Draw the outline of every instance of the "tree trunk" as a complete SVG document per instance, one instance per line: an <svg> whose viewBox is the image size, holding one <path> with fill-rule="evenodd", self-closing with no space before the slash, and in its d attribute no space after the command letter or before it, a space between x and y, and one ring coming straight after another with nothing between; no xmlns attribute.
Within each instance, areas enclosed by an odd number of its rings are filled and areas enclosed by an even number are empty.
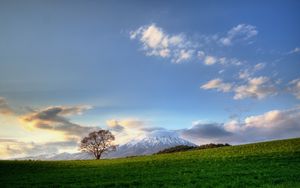
<svg viewBox="0 0 300 188"><path fill-rule="evenodd" d="M97 155L96 158L98 161L100 159L101 155Z"/></svg>

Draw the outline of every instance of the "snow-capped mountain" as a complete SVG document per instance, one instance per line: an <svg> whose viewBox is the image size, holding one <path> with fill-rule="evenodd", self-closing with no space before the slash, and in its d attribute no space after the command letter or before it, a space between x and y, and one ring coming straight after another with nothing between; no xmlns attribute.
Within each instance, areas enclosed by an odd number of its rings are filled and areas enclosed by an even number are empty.
<svg viewBox="0 0 300 188"><path fill-rule="evenodd" d="M155 136L149 136L139 139L132 140L125 144L118 147L116 151L107 154L102 157L105 158L115 158L131 156L146 155L153 154L158 152L164 149L180 145L185 145L194 146L196 145L192 143L177 136L170 136L172 135L162 136L157 135ZM73 154L64 152L66 153L43 155L31 157L18 158L21 160L30 160L28 159L37 160L81 160L94 159L93 155L86 153L73 153Z"/></svg>
<svg viewBox="0 0 300 188"><path fill-rule="evenodd" d="M129 156L146 155L156 153L164 149L180 145L185 145L194 146L195 144L183 139L176 136L149 136L139 140L133 140L125 144L118 147L117 151L109 153L106 157L108 158L125 157Z"/></svg>

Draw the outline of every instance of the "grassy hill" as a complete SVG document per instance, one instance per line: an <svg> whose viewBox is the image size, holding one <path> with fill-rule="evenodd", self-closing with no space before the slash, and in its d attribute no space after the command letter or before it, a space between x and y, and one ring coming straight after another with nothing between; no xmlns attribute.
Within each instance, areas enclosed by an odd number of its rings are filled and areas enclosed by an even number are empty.
<svg viewBox="0 0 300 188"><path fill-rule="evenodd" d="M246 145L200 150L157 155L117 159L110 159L97 161L93 160L85 161L0 161L0 183L1 187L31 187L35 186L42 187L300 187L300 138L251 144Z"/></svg>

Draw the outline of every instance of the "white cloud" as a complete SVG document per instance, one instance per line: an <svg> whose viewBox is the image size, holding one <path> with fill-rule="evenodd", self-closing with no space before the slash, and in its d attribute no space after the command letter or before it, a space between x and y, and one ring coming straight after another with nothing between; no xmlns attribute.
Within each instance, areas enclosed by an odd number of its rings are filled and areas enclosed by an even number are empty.
<svg viewBox="0 0 300 188"><path fill-rule="evenodd" d="M218 70L218 74L222 74L226 71L223 69L219 71Z"/></svg>
<svg viewBox="0 0 300 188"><path fill-rule="evenodd" d="M184 36L182 35L173 35L175 36L171 36L168 41L171 43L169 44L176 45L181 45L185 43L184 38Z"/></svg>
<svg viewBox="0 0 300 188"><path fill-rule="evenodd" d="M204 60L205 56L205 52L203 51L199 51L197 52L197 56L200 60Z"/></svg>
<svg viewBox="0 0 300 188"><path fill-rule="evenodd" d="M209 41L217 41L221 40L224 44L228 45L236 41L243 40L247 40L257 34L254 26L249 25L241 24L231 29L228 33L226 37L221 39L218 35L214 35L211 37L204 37L206 42L202 40L203 44L198 44L202 41L192 41L188 40L186 36L182 34L170 34L166 33L163 29L153 24L142 26L135 30L130 32L130 38L134 40L138 40L142 45L142 49L146 55L151 56L157 56L162 58L166 58L170 59L174 63L180 63L192 60L196 56L203 61L205 65L212 65L218 62L223 65L241 65L242 62L235 58L227 58L223 57L219 58L213 55L208 55L201 49L199 47L205 48L210 47Z"/></svg>
<svg viewBox="0 0 300 188"><path fill-rule="evenodd" d="M300 47L297 47L295 48L288 53L289 54L300 53Z"/></svg>
<svg viewBox="0 0 300 188"><path fill-rule="evenodd" d="M289 81L289 86L288 90L298 99L300 99L300 78L296 79L295 79L290 82Z"/></svg>
<svg viewBox="0 0 300 188"><path fill-rule="evenodd" d="M230 65L239 66L243 64L244 63L236 58L216 57L218 56L207 55L202 51L198 51L197 55L200 60L202 60L205 65L213 65L217 64L224 65Z"/></svg>
<svg viewBox="0 0 300 188"><path fill-rule="evenodd" d="M211 80L205 84L201 86L201 88L206 90L211 89L215 89L219 91L225 92L229 92L231 90L232 86L233 85L229 83L225 83L220 79L219 78Z"/></svg>
<svg viewBox="0 0 300 188"><path fill-rule="evenodd" d="M219 79L212 80L200 87L203 89L215 89L221 92L232 92L234 95L233 99L242 99L249 98L262 99L268 96L277 94L278 89L276 87L280 84L276 80L272 81L269 77L256 75L257 72L262 70L266 67L266 63L259 63L251 66L247 61L240 60L236 58L225 57L221 55L216 56L214 53L211 53L215 46L220 47L232 45L236 43L245 42L249 44L249 40L253 39L259 33L255 26L247 24L239 24L233 27L224 35L219 34L206 36L200 36L197 41L188 40L185 34L168 34L161 28L154 24L150 24L141 27L134 31L130 32L130 38L137 40L142 44L145 54L151 56L156 56L169 59L172 63L181 63L190 61L194 59L198 59L205 65L211 66L213 65L217 66L221 65L225 67L233 65L242 67L241 68L238 73L233 73L236 78L233 83L226 83ZM291 91L299 98L298 86L294 83L290 83L289 91ZM221 74L224 72L224 67L220 70L215 71ZM298 47L291 51L296 53L300 51Z"/></svg>
<svg viewBox="0 0 300 188"><path fill-rule="evenodd" d="M245 79L245 80L249 79L251 74L250 74L248 70L246 69L247 70L243 70L239 72L239 78L241 79Z"/></svg>
<svg viewBox="0 0 300 188"><path fill-rule="evenodd" d="M161 28L156 27L155 25L152 25L143 31L143 33L141 39L141 41L145 43L148 47L153 48L155 48L168 47L168 43L166 37L166 36L163 32Z"/></svg>
<svg viewBox="0 0 300 188"><path fill-rule="evenodd" d="M251 38L257 35L258 33L255 26L243 24L239 24L228 31L226 36L219 39L220 43L225 46L229 46L232 45L237 42L249 40Z"/></svg>
<svg viewBox="0 0 300 188"><path fill-rule="evenodd" d="M239 78L244 80L248 80L257 72L265 68L266 64L264 63L259 63L250 68L242 70L239 71Z"/></svg>
<svg viewBox="0 0 300 188"><path fill-rule="evenodd" d="M217 62L217 58L216 58L213 56L206 56L204 62L206 65L212 65L216 63Z"/></svg>
<svg viewBox="0 0 300 188"><path fill-rule="evenodd" d="M194 51L195 50L185 50L183 49L181 50L177 53L176 54L174 60L173 58L173 62L178 63L179 63L190 60L192 58Z"/></svg>
<svg viewBox="0 0 300 188"><path fill-rule="evenodd" d="M187 61L191 59L194 51L190 41L186 40L184 35L180 34L175 35L171 35L164 32L162 28L158 27L154 24L143 26L134 31L130 31L130 38L139 40L143 44L143 49L147 55L152 56L158 56L164 58L171 58L173 63L182 63L183 61Z"/></svg>
<svg viewBox="0 0 300 188"><path fill-rule="evenodd" d="M239 66L243 64L243 62L236 58L230 58L222 57L218 59L218 62L223 65L232 65Z"/></svg>
<svg viewBox="0 0 300 188"><path fill-rule="evenodd" d="M232 44L231 39L229 38L221 38L220 41L223 45L228 46Z"/></svg>
<svg viewBox="0 0 300 188"><path fill-rule="evenodd" d="M170 50L168 49L163 49L159 51L159 55L164 58L167 57L171 56L170 55Z"/></svg>
<svg viewBox="0 0 300 188"><path fill-rule="evenodd" d="M250 98L260 99L264 98L268 96L277 94L277 90L275 86L271 83L269 78L261 76L262 77L257 77L251 78L246 75L247 83L243 85L239 85L236 83L226 83L222 81L223 80L219 78L211 80L205 84L201 86L201 88L207 90L212 89L216 89L217 91L224 92L234 92L234 96L233 98L237 100L239 99Z"/></svg>
<svg viewBox="0 0 300 188"><path fill-rule="evenodd" d="M266 65L265 63L259 63L255 65L253 69L253 71L258 71L264 69Z"/></svg>
<svg viewBox="0 0 300 188"><path fill-rule="evenodd" d="M238 86L234 89L235 95L234 94L234 99L238 99L251 98L261 99L267 97L265 96L273 95L277 93L276 88L269 82L269 78L267 77L261 77L263 76L259 77L249 78L247 84Z"/></svg>

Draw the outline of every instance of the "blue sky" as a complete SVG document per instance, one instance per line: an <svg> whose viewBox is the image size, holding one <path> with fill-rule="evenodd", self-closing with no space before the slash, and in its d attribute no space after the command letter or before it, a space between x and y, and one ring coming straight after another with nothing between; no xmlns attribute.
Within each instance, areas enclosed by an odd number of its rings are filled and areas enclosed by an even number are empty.
<svg viewBox="0 0 300 188"><path fill-rule="evenodd" d="M48 140L38 141L32 135L35 129L42 131L49 131L37 125L37 120L31 122L34 126L29 132L19 120L25 117L55 107L67 107L90 106L77 113L60 113L69 121L79 126L113 128L108 122L114 120L123 127L133 121L141 126L158 127L168 130L183 130L192 129L203 124L218 124L227 131L233 131L226 126L232 121L242 122L247 125L246 119L250 117L259 117L275 110L290 117L299 118L300 79L300 32L299 17L300 2L294 1L176 1L87 1L0 1L0 107L4 113L0 116L2 125L1 138L23 143L34 142L46 144ZM237 143L253 140L269 139L290 137L289 133L245 140L233 139ZM8 129L17 130L19 135L17 139ZM299 130L299 124L294 122L292 131ZM49 122L54 127L63 122ZM193 137L195 142L204 143L203 139L198 140ZM64 139L59 139L66 142L65 134L61 129ZM9 129L7 124L14 124ZM210 137L209 141L217 139ZM129 124L132 129L137 128Z"/></svg>

